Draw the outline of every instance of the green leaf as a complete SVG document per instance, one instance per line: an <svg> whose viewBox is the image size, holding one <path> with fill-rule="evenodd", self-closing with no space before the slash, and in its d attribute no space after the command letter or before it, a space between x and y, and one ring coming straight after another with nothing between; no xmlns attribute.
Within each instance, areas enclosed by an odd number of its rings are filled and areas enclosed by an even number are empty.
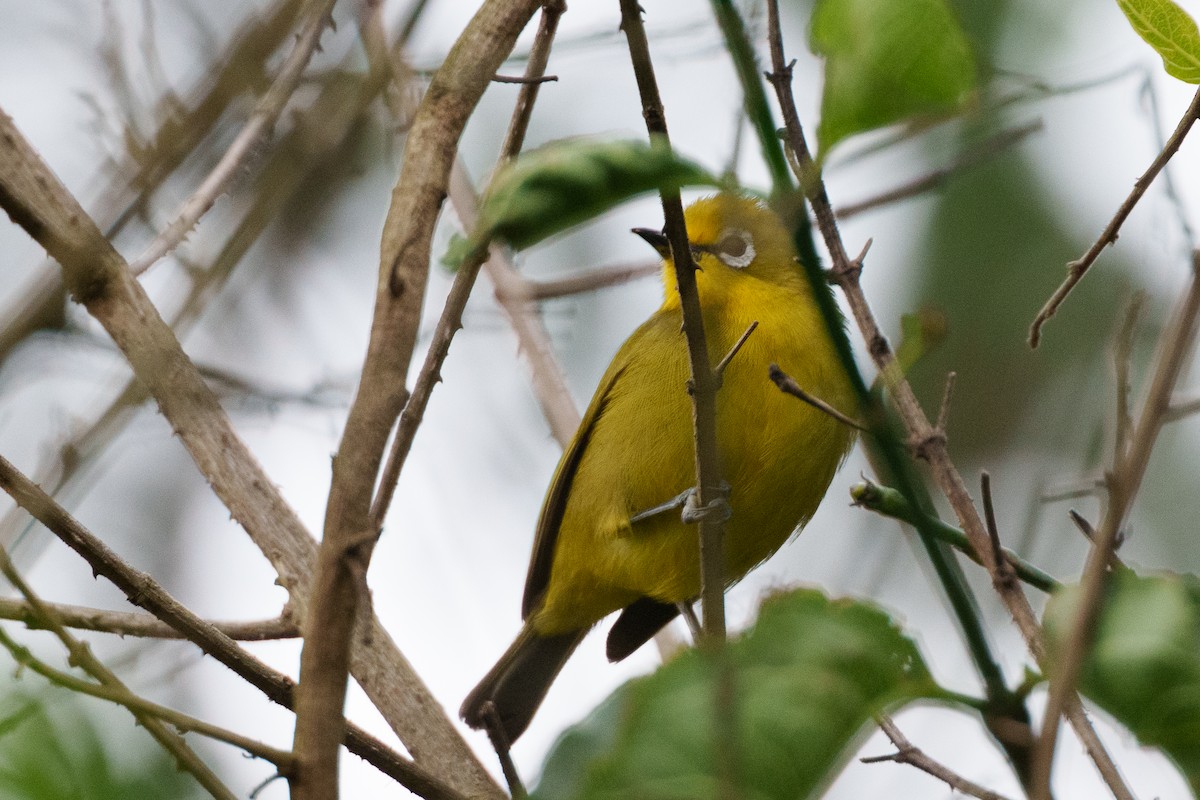
<svg viewBox="0 0 1200 800"><path fill-rule="evenodd" d="M721 758L725 759L736 783L732 795L751 800L794 799L814 796L836 774L874 714L917 698L942 697L914 645L878 607L851 601L833 601L813 589L775 595L763 604L755 627L718 654L687 651L650 676L627 683L607 699L588 719L567 731L551 751L534 797L543 800L571 798L705 798L719 795ZM716 734L727 719L733 729L721 738Z"/></svg>
<svg viewBox="0 0 1200 800"><path fill-rule="evenodd" d="M1132 731L1142 744L1160 747L1179 765L1194 791L1200 791L1200 579L1190 575L1138 576L1129 571L1112 576L1110 591L1096 627L1095 638L1079 682L1081 691ZM1044 620L1051 652L1068 637L1078 607L1079 586L1071 586L1055 594L1046 611Z"/></svg>
<svg viewBox="0 0 1200 800"><path fill-rule="evenodd" d="M1194 19L1172 0L1116 0L1136 33L1156 50L1163 60L1165 69L1172 76L1188 83L1200 83L1200 32Z"/></svg>
<svg viewBox="0 0 1200 800"><path fill-rule="evenodd" d="M554 234L590 219L637 195L661 189L675 189L690 185L719 185L719 180L693 161L678 156L665 141L598 141L575 139L552 143L524 154L496 175L483 200L478 227L471 237L475 244L490 236L505 240L516 249L526 248Z"/></svg>
<svg viewBox="0 0 1200 800"><path fill-rule="evenodd" d="M811 45L813 52L826 58L824 85L818 140L822 159L836 143L853 134L890 125L914 117L938 117L960 112L974 101L977 78L975 61L967 39L945 0L818 0L811 21Z"/></svg>

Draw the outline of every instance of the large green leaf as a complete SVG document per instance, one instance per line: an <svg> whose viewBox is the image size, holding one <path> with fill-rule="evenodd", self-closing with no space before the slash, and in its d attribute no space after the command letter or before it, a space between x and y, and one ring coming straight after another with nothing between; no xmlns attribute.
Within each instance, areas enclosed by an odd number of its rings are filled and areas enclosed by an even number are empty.
<svg viewBox="0 0 1200 800"><path fill-rule="evenodd" d="M845 137L916 117L937 117L956 113L972 102L978 81L973 53L959 24L945 0L818 0L812 15L811 48L826 60L821 116L817 133L822 156Z"/></svg>
<svg viewBox="0 0 1200 800"><path fill-rule="evenodd" d="M535 797L544 800L567 798L702 798L720 795L720 764L725 764L735 783L733 795L748 800L808 798L824 787L850 754L850 747L873 714L917 698L941 696L914 644L881 609L860 602L832 601L814 589L776 595L763 604L756 626L717 655L690 650L650 676L627 683L606 700L587 720L567 731L549 754Z"/></svg>
<svg viewBox="0 0 1200 800"><path fill-rule="evenodd" d="M471 238L476 245L492 235L519 249L526 248L554 234L592 218L637 195L666 188L675 189L689 185L718 185L717 179L699 165L676 154L665 141L601 141L577 139L555 142L524 154L496 175L483 199L478 227Z"/></svg>
<svg viewBox="0 0 1200 800"><path fill-rule="evenodd" d="M1126 571L1113 577L1108 597L1096 627L1095 638L1078 685L1085 694L1132 731L1143 744L1160 747L1179 765L1194 791L1200 792L1200 579L1190 575L1170 575L1142 577ZM1071 586L1055 594L1045 613L1045 625L1052 651L1066 639L1078 607L1079 586Z"/></svg>
<svg viewBox="0 0 1200 800"><path fill-rule="evenodd" d="M1138 35L1155 49L1162 58L1165 69L1172 76L1189 83L1200 83L1200 32L1194 19L1172 0L1117 0L1119 6Z"/></svg>

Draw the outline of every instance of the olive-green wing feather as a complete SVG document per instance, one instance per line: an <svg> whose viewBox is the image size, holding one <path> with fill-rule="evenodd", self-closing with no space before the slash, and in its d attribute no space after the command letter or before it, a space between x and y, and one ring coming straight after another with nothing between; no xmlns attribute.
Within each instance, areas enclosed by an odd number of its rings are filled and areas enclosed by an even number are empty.
<svg viewBox="0 0 1200 800"><path fill-rule="evenodd" d="M611 364L588 408L574 437L564 452L554 475L538 521L522 603L522 618L527 620L537 607L548 584L560 528L574 476L595 425L602 414L611 390L623 372L627 363L626 356L630 349L627 341Z"/></svg>

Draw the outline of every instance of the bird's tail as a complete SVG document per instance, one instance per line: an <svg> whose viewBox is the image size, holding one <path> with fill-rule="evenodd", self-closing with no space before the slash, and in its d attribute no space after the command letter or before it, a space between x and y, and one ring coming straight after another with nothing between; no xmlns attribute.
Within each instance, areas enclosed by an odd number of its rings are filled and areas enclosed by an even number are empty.
<svg viewBox="0 0 1200 800"><path fill-rule="evenodd" d="M586 633L586 629L553 636L541 636L533 630L532 622L527 621L515 640L495 665L465 699L459 713L467 724L476 729L489 727L489 701L510 745L524 732L555 678Z"/></svg>

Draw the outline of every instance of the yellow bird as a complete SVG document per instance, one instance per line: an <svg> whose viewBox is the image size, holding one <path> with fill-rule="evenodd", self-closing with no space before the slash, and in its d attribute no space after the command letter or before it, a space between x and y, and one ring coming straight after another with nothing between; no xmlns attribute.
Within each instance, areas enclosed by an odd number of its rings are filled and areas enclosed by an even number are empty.
<svg viewBox="0 0 1200 800"><path fill-rule="evenodd" d="M664 257L665 298L661 308L632 334L614 357L552 479L538 523L522 604L524 625L512 645L466 699L460 712L467 724L480 729L497 719L510 743L524 731L556 675L589 629L611 612L622 610L607 639L607 658L617 662L633 652L676 616L679 604L696 599L700 592L700 563L697 527L683 524L678 510L644 514L695 485L693 424L686 386L690 373L678 292L666 237L660 231L634 229ZM775 552L812 516L853 440L852 429L779 390L768 379L769 364L776 363L810 392L844 412L854 409L854 396L795 253L789 233L773 212L754 199L724 192L692 203L685 212L708 348L714 367L755 320L759 325L726 368L717 398L717 427L722 475L731 488L724 542L726 576L730 586Z"/></svg>

